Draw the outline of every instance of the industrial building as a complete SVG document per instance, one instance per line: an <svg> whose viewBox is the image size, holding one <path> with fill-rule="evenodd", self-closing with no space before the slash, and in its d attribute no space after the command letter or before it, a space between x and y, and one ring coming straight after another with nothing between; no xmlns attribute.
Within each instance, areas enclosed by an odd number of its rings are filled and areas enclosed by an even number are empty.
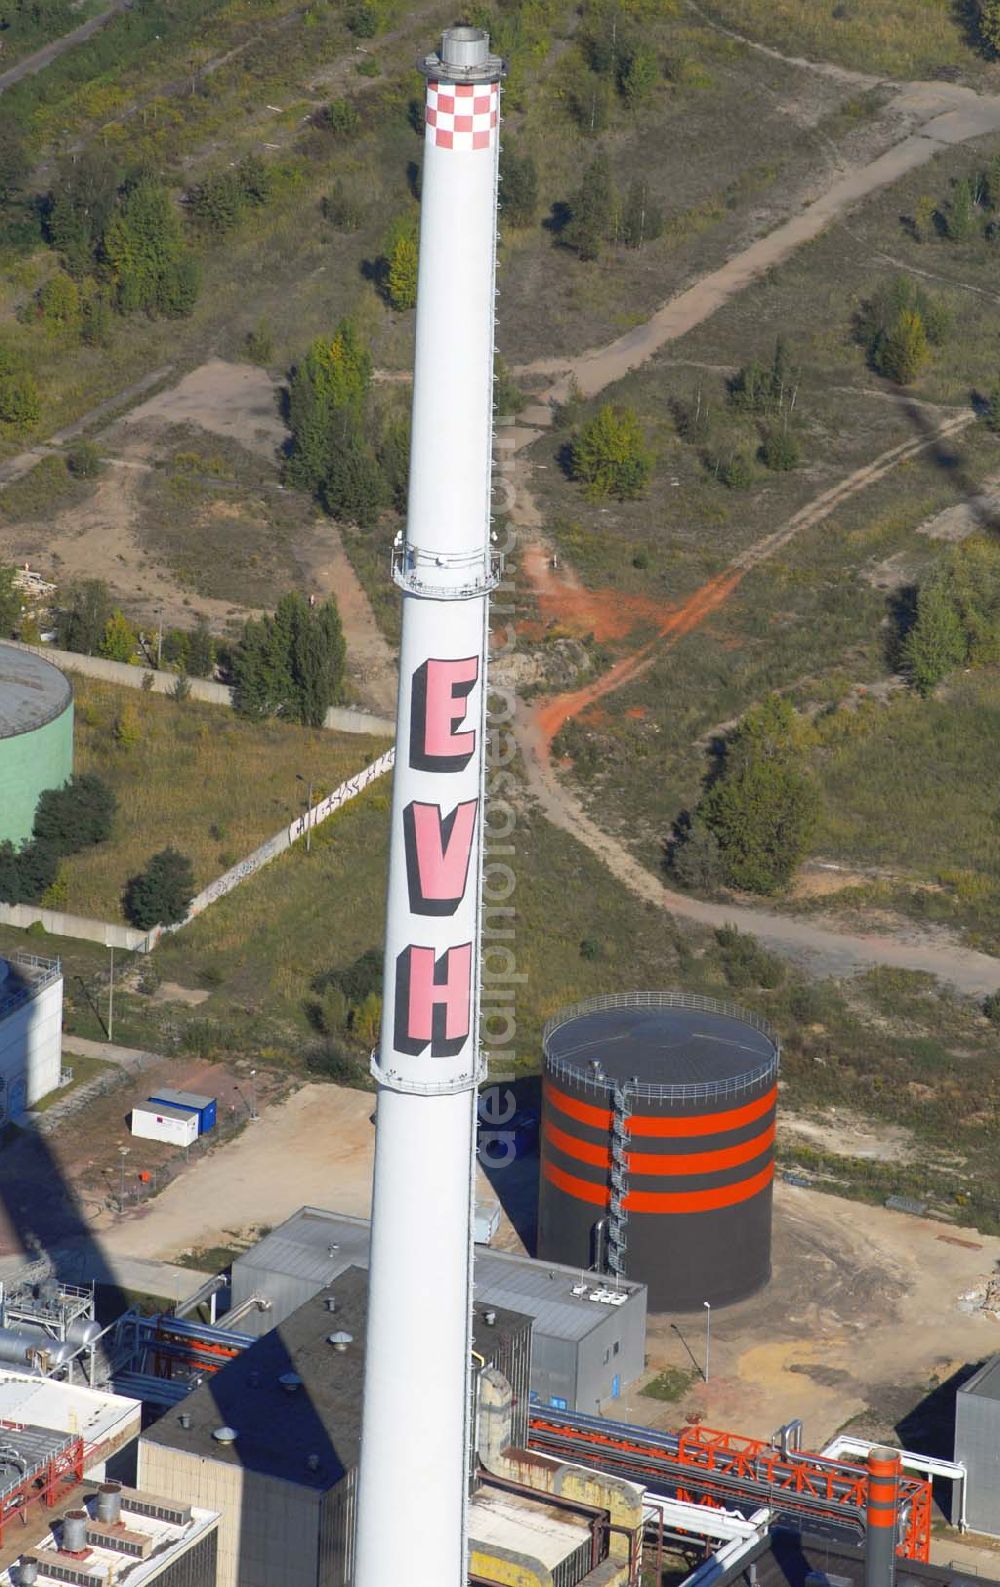
<svg viewBox="0 0 1000 1587"><path fill-rule="evenodd" d="M76 1587L114 1587L125 1580L134 1587L215 1587L218 1513L108 1483L96 1489L85 1482L61 1497L59 1518L51 1525L42 1511L35 1512L35 1524L17 1525L0 1548L0 1587L24 1587L29 1581L40 1587L70 1582Z"/></svg>
<svg viewBox="0 0 1000 1587"><path fill-rule="evenodd" d="M478 1304L525 1314L533 1320L531 1398L561 1409L592 1411L615 1400L644 1370L646 1293L644 1285L626 1281L615 1286L575 1269L480 1247L475 1252L475 1297ZM350 1266L367 1266L370 1231L368 1221L306 1206L236 1259L232 1269L232 1308L246 1309L239 1330L257 1335L278 1324Z"/></svg>
<svg viewBox="0 0 1000 1587"><path fill-rule="evenodd" d="M20 844L31 837L36 807L43 791L63 787L73 772L73 699L71 685L62 672L46 659L31 652L0 643L0 840Z"/></svg>
<svg viewBox="0 0 1000 1587"><path fill-rule="evenodd" d="M221 1511L217 1587L343 1587L352 1580L354 1521L360 1438L367 1272L351 1266L228 1363L141 1435L138 1457L138 1484L173 1498ZM530 1320L478 1305L474 1313L474 1357L483 1369L496 1366L515 1387L515 1435L527 1439ZM405 1308L401 1309L400 1328L407 1327Z"/></svg>
<svg viewBox="0 0 1000 1587"><path fill-rule="evenodd" d="M62 1030L63 978L60 960L19 953L0 960L0 1124L14 1120L59 1085L62 1072Z"/></svg>
<svg viewBox="0 0 1000 1587"><path fill-rule="evenodd" d="M543 1258L645 1282L653 1310L687 1311L736 1302L758 1291L769 1279L779 1043L762 1020L731 1005L688 994L639 992L590 998L559 1013L545 1026L538 1254Z"/></svg>
<svg viewBox="0 0 1000 1587"><path fill-rule="evenodd" d="M966 1517L968 1526L975 1531L1000 1538L1000 1353L986 1362L956 1393L955 1460L967 1468Z"/></svg>

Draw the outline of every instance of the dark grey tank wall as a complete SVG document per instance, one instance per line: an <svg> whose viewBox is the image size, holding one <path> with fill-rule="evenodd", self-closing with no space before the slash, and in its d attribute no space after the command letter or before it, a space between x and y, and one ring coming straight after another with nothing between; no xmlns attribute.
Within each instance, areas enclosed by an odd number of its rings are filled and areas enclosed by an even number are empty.
<svg viewBox="0 0 1000 1587"><path fill-rule="evenodd" d="M641 1070L630 1119L626 1274L648 1285L650 1309L684 1311L730 1304L755 1293L770 1279L771 1232L778 1055L777 1042L761 1047L761 1029L745 1026L745 1042L730 1010L723 1021L694 1010L689 1034L677 1025L684 1012L670 1007L662 1029L644 1005L635 1028L643 1033L640 1049L619 1007L607 1023L608 1041L594 1012L558 1024L554 1042L547 1031L543 1091L538 1253L544 1259L587 1268L603 1263L602 1225L608 1211L612 1087ZM681 1081L673 1080L673 1054L681 1053ZM702 1087L698 1073L712 1077Z"/></svg>

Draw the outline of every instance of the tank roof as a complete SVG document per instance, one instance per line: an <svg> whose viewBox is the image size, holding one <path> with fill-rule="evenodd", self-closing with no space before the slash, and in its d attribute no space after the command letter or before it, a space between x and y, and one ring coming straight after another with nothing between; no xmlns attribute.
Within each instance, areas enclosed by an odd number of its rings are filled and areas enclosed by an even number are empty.
<svg viewBox="0 0 1000 1587"><path fill-rule="evenodd" d="M727 1083L764 1075L776 1062L779 1050L776 1038L764 1021L736 1007L709 999L671 993L638 993L606 998L594 998L567 1009L548 1022L543 1039L549 1066L597 1084L635 1079L645 1087L660 1088L667 1094L674 1087L726 1087Z"/></svg>
<svg viewBox="0 0 1000 1587"><path fill-rule="evenodd" d="M62 714L72 700L72 690L68 679L54 664L33 652L0 644L0 739L13 737L35 730Z"/></svg>

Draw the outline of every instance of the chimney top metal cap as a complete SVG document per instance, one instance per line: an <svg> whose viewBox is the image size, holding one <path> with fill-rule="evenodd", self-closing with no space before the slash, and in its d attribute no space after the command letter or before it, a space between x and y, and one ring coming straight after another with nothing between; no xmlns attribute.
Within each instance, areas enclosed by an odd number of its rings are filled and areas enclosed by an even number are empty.
<svg viewBox="0 0 1000 1587"><path fill-rule="evenodd" d="M482 83L496 81L505 73L504 61L490 53L488 33L483 29L465 26L460 26L443 30L440 55L430 55L419 63L424 74L433 80L439 78L446 81Z"/></svg>

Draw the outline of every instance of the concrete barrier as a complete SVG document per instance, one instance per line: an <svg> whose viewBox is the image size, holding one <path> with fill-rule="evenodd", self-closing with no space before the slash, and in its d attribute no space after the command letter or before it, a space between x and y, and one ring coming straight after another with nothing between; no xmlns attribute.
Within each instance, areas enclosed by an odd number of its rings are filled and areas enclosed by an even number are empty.
<svg viewBox="0 0 1000 1587"><path fill-rule="evenodd" d="M4 643L44 656L65 671L73 672L124 687L143 690L145 676L152 676L151 693L173 695L177 682L177 674L170 671L153 669L58 649L48 645L38 646L11 640ZM327 730L381 737L393 737L395 730L395 722L359 708L333 706L328 709L324 723ZM232 692L229 686L214 680L190 677L188 681L191 700L232 708Z"/></svg>
<svg viewBox="0 0 1000 1587"><path fill-rule="evenodd" d="M80 939L131 951L148 951L152 945L151 935L128 926L75 915L62 911L31 905L15 905L0 903L0 924L26 929L35 924L41 924L49 934Z"/></svg>

